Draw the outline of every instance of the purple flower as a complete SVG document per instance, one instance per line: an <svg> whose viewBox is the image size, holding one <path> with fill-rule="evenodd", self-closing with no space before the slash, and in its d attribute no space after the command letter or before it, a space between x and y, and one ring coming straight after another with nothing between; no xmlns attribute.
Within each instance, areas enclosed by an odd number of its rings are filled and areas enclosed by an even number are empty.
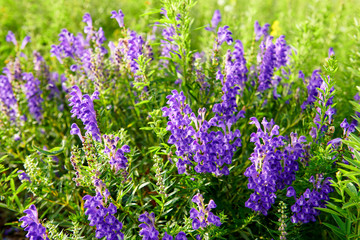
<svg viewBox="0 0 360 240"><path fill-rule="evenodd" d="M109 204L108 207L104 207L106 202L109 195L105 195L107 188L103 194L104 196L101 195L100 191L97 191L97 194L94 196L87 195L82 198L85 200L84 207L86 209L85 213L88 217L90 227L91 226L96 226L96 232L95 237L99 239L105 237L108 239L119 239L124 240L124 235L121 231L123 225L114 215L117 211L116 206L112 203ZM103 201L103 197L105 197L105 203Z"/></svg>
<svg viewBox="0 0 360 240"><path fill-rule="evenodd" d="M154 213L148 214L150 213L146 212L145 213L140 215L138 220L143 223L138 226L141 228L141 229L139 233L140 236L143 236L142 240L158 240L158 237L159 233L155 228L155 215Z"/></svg>
<svg viewBox="0 0 360 240"><path fill-rule="evenodd" d="M286 196L289 197L296 197L296 193L295 189L291 186L287 188L287 191Z"/></svg>
<svg viewBox="0 0 360 240"><path fill-rule="evenodd" d="M266 50L260 66L259 83L258 91L262 92L271 87L271 80L273 76L274 72L274 68L276 67L277 61L276 48L274 44L272 42L273 37L271 36L267 38L266 43ZM283 62L281 63L282 65L284 60L283 60L279 60Z"/></svg>
<svg viewBox="0 0 360 240"><path fill-rule="evenodd" d="M31 180L29 176L22 170L20 170L16 172L21 174L18 175L18 176L21 181L25 181L24 180L31 182Z"/></svg>
<svg viewBox="0 0 360 240"><path fill-rule="evenodd" d="M23 222L20 227L24 228L24 230L28 232L26 235L27 238L37 240L49 240L46 233L46 228L42 226L39 222L37 209L36 209L35 205L32 205L23 212L27 215L22 217L18 220Z"/></svg>
<svg viewBox="0 0 360 240"><path fill-rule="evenodd" d="M0 101L3 103L3 107L7 115L10 117L10 121L15 124L16 120L16 119L19 114L18 108L17 101L14 94L13 89L8 77L4 75L0 75Z"/></svg>
<svg viewBox="0 0 360 240"><path fill-rule="evenodd" d="M127 158L125 157L125 153L129 153L130 152L130 148L128 145L124 145L120 148L118 150L117 145L117 144L120 139L119 137L110 137L107 135L103 135L104 140L105 144L105 148L104 153L107 154L110 160L109 162L115 170L115 172L117 172L121 169L125 170L127 168L128 162Z"/></svg>
<svg viewBox="0 0 360 240"><path fill-rule="evenodd" d="M286 66L288 62L288 52L290 48L286 43L285 38L286 37L282 35L276 40L275 47L276 62L275 66L276 68L280 68L282 66Z"/></svg>
<svg viewBox="0 0 360 240"><path fill-rule="evenodd" d="M6 41L8 42L12 42L16 47L17 43L14 33L11 31L9 31L6 37Z"/></svg>
<svg viewBox="0 0 360 240"><path fill-rule="evenodd" d="M162 240L173 240L173 237L166 232L165 231L164 238L163 236Z"/></svg>
<svg viewBox="0 0 360 240"><path fill-rule="evenodd" d="M331 46L328 51L328 57L331 58L331 56L335 55L335 54L334 50Z"/></svg>
<svg viewBox="0 0 360 240"><path fill-rule="evenodd" d="M25 89L26 98L28 99L28 103L29 111L33 116L39 123L43 117L42 112L42 106L43 99L41 96L42 91L40 89L40 81L37 79L35 79L32 73L23 73L22 76L24 78L22 79L26 81L25 85Z"/></svg>
<svg viewBox="0 0 360 240"><path fill-rule="evenodd" d="M185 104L186 98L182 92L178 93L177 90L173 90L171 95L167 96L169 107L162 108L163 116L169 118L167 129L173 134L169 137L168 143L175 145L177 149L175 153L179 156L177 166L179 174L187 173L187 167L191 168L193 165L195 171L199 173L204 173L206 172L213 173L218 176L230 174L227 165L231 164L233 155L237 148L241 146L240 132L238 129L232 132L231 127L240 117L244 117L244 111L237 112L236 100L234 103L234 98L238 92L236 88L233 89L229 83L227 88L229 92L223 97L224 101L220 104L215 104L213 110L216 114L209 122L205 120L205 115L206 109L202 108L198 110L198 116L195 115L189 105ZM209 132L210 126L218 127L219 131L213 131Z"/></svg>
<svg viewBox="0 0 360 240"><path fill-rule="evenodd" d="M112 14L111 18L115 18L119 25L119 27L122 27L120 28L124 27L124 15L122 11L120 10L117 11L119 12L113 11L110 13Z"/></svg>
<svg viewBox="0 0 360 240"><path fill-rule="evenodd" d="M223 26L225 27L220 27L218 31L218 37L217 39L218 45L222 45L223 42L225 42L229 45L231 45L233 41L232 34L233 33L229 30L229 26Z"/></svg>
<svg viewBox="0 0 360 240"><path fill-rule="evenodd" d="M215 10L215 11L212 18L211 23L211 27L209 26L204 28L208 31L212 31L216 30L216 29L218 25L221 20L221 14L219 10Z"/></svg>
<svg viewBox="0 0 360 240"><path fill-rule="evenodd" d="M23 39L20 49L24 49L27 44L27 42L28 44L31 40L30 36L27 36Z"/></svg>
<svg viewBox="0 0 360 240"><path fill-rule="evenodd" d="M213 224L216 226L220 226L221 224L220 218L212 213L210 209L216 208L216 203L212 200L210 200L206 208L205 206L203 196L199 193L193 197L192 201L197 204L198 208L199 209L192 208L190 211L190 218L193 219L192 226L194 230L198 230L197 229L206 227L208 225Z"/></svg>
<svg viewBox="0 0 360 240"><path fill-rule="evenodd" d="M321 84L322 86L323 81L321 78L320 73L319 75L320 70L314 70L310 79L307 87L308 93L308 97L307 99L301 106L302 109L305 109L307 105L313 105L316 100L317 95L318 97L318 92L317 88L320 88Z"/></svg>
<svg viewBox="0 0 360 240"><path fill-rule="evenodd" d="M322 208L326 208L325 201L329 200L328 194L333 191L333 189L330 182L331 178L325 178L324 182L321 174L317 176L316 182L313 176L308 180L313 183L313 188L312 192L309 188L296 200L296 193L295 194L296 203L291 206L291 211L294 213L290 220L294 223L307 223L311 221L315 222L316 218L315 217L319 215L320 211L314 208L317 207Z"/></svg>
<svg viewBox="0 0 360 240"><path fill-rule="evenodd" d="M276 194L277 190L281 190L285 188L286 185L291 185L295 178L295 174L299 169L298 160L304 157L305 150L303 145L304 137L297 137L297 134L293 133L290 134L291 143L286 146L285 137L279 136L279 126L274 124L273 119L269 122L264 118L262 122L263 128L255 117L252 116L250 124L254 124L258 131L251 134L250 141L255 143L254 151L249 159L251 160L252 165L246 169L244 175L248 177L249 181L248 186L249 189L254 189L255 192L251 194L249 199L246 201L245 206L255 211L259 211L266 216L268 211L275 202ZM289 187L287 195L293 195L293 189Z"/></svg>
<svg viewBox="0 0 360 240"><path fill-rule="evenodd" d="M340 146L342 139L340 138L336 138L331 140L326 144L329 145L331 144L333 148L337 148L336 147Z"/></svg>
<svg viewBox="0 0 360 240"><path fill-rule="evenodd" d="M175 240L187 240L186 234L184 232L180 231L175 238Z"/></svg>
<svg viewBox="0 0 360 240"><path fill-rule="evenodd" d="M262 28L260 25L258 21L256 21L254 25L255 35L255 39L256 41L260 40L260 39L263 35L265 39L269 34L268 32L269 30L270 24L265 24Z"/></svg>
<svg viewBox="0 0 360 240"><path fill-rule="evenodd" d="M96 90L91 97L88 95L82 95L81 91L78 86L72 86L71 98L69 98L70 106L72 107L71 114L72 112L72 117L76 117L82 120L83 124L85 125L84 129L87 130L85 134L91 134L93 138L97 141L101 142L101 136L100 131L97 124L96 115L94 108L93 100L98 98L99 93ZM76 124L71 127L72 134L78 134L78 128Z"/></svg>

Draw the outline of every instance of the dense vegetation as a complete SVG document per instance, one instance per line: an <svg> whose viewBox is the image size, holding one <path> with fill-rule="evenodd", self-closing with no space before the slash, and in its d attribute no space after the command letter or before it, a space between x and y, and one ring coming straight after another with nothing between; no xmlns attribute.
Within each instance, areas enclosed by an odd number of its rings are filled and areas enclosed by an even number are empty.
<svg viewBox="0 0 360 240"><path fill-rule="evenodd" d="M164 0L160 2L138 1L10 1L0 0L0 64L3 70L0 76L0 232L3 239L15 239L25 235L30 239L323 239L360 239L360 142L358 125L360 110L360 48L359 1L222 1Z"/></svg>

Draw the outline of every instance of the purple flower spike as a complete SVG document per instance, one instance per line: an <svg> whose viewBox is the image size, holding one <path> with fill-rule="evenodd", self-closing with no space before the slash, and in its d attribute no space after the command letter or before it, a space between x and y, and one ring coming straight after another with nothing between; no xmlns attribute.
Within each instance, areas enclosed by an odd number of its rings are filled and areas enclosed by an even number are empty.
<svg viewBox="0 0 360 240"><path fill-rule="evenodd" d="M73 123L71 126L70 134L73 135L78 135L81 141L83 142L84 140L82 135L80 129L76 123Z"/></svg>
<svg viewBox="0 0 360 240"><path fill-rule="evenodd" d="M331 184L329 180L332 178L327 178L323 181L322 174L318 175L316 181L313 176L309 180L313 185L314 187L312 191L309 188L297 199L295 204L291 207L291 211L294 213L290 220L294 223L307 223L311 221L313 222L317 221L315 217L319 215L320 211L314 208L317 207L322 208L326 208L325 201L329 200L328 194L333 191L333 188L330 186ZM296 194L294 197L296 198Z"/></svg>
<svg viewBox="0 0 360 240"><path fill-rule="evenodd" d="M212 18L211 23L211 27L209 26L204 28L206 29L204 30L211 31L217 30L216 29L218 25L221 20L221 14L219 10L215 10L215 11Z"/></svg>
<svg viewBox="0 0 360 240"><path fill-rule="evenodd" d="M6 41L8 42L12 42L16 47L17 43L14 33L11 31L9 31L6 37Z"/></svg>
<svg viewBox="0 0 360 240"><path fill-rule="evenodd" d="M288 187L286 195L288 197L296 197L296 192L292 186L291 186L289 187Z"/></svg>
<svg viewBox="0 0 360 240"><path fill-rule="evenodd" d="M92 19L90 14L89 13L85 13L83 17L83 22L85 22L90 28L92 25Z"/></svg>
<svg viewBox="0 0 360 240"><path fill-rule="evenodd" d="M70 94L73 97L69 98L70 105L68 106L72 106L72 110L70 112L72 113L72 117L76 117L82 120L83 124L85 125L84 129L87 130L85 134L91 134L93 138L97 141L101 142L101 136L100 131L97 124L96 115L94 108L93 100L98 98L99 92L95 91L91 98L88 94L82 95L81 91L78 86L74 85ZM74 125L74 131L76 131L76 127Z"/></svg>
<svg viewBox="0 0 360 240"><path fill-rule="evenodd" d="M247 168L244 174L249 179L248 188L255 191L246 202L245 206L255 211L260 211L263 215L267 215L268 211L275 202L277 189L278 190L284 189L287 185L291 185L296 177L296 173L299 169L298 160L304 158L305 151L303 143L305 139L301 137L298 138L297 134L293 133L290 134L291 143L286 144L284 136L279 136L279 126L275 125L273 120L268 121L264 118L261 123L263 126L263 130L261 127L259 121L255 118L251 118L252 122L250 123L258 126L257 131L251 134L250 141L255 143L254 151L249 158L253 164ZM293 189L290 187L287 194L290 196L294 194Z"/></svg>
<svg viewBox="0 0 360 240"><path fill-rule="evenodd" d="M164 238L163 236L162 240L173 240L173 237L166 232L165 231Z"/></svg>
<svg viewBox="0 0 360 240"><path fill-rule="evenodd" d="M225 27L220 27L218 31L218 44L221 45L222 45L223 42L227 42L228 45L231 45L233 42L232 33L229 29L229 26L223 26Z"/></svg>
<svg viewBox="0 0 360 240"><path fill-rule="evenodd" d="M90 227L91 226L96 226L95 237L99 239L106 237L106 239L117 239L124 240L124 235L121 231L123 225L114 215L117 211L116 206L111 202L106 209L105 204L106 202L109 195L105 195L106 191L108 193L107 189L103 192L104 197L97 189L97 194L94 196L87 195L82 199L85 200L84 207L86 209L85 213L88 217ZM105 203L103 202L104 198L105 196Z"/></svg>
<svg viewBox="0 0 360 240"><path fill-rule="evenodd" d="M260 25L258 21L256 21L254 25L255 35L255 39L256 41L260 40L260 39L263 35L265 39L269 34L268 32L269 30L270 24L265 24L262 28Z"/></svg>
<svg viewBox="0 0 360 240"><path fill-rule="evenodd" d="M13 87L12 89L12 84L10 83L10 79L8 76L4 75L0 75L0 101L2 102L3 110L4 108L6 114L10 117L10 121L13 123L16 123L16 120L19 114L17 100L14 94ZM6 72L4 68L4 73Z"/></svg>
<svg viewBox="0 0 360 240"><path fill-rule="evenodd" d="M139 233L140 236L143 236L142 240L156 240L160 239L158 237L159 233L155 228L155 217L154 213L148 214L150 213L146 212L145 213L140 215L138 220L143 223L138 226L141 228L141 229Z"/></svg>
<svg viewBox="0 0 360 240"><path fill-rule="evenodd" d="M198 210L194 208L193 207L190 211L190 218L193 219L192 226L194 230L198 230L197 229L206 227L208 225L213 224L216 226L220 226L221 224L220 218L212 213L211 209L216 207L215 201L211 200L210 200L207 206L208 207L205 207L204 200L202 195L198 193L193 197L192 201L197 204L198 208Z"/></svg>
<svg viewBox="0 0 360 240"><path fill-rule="evenodd" d="M31 40L30 36L27 36L23 39L20 49L24 49L27 44L27 42L28 44Z"/></svg>
<svg viewBox="0 0 360 240"><path fill-rule="evenodd" d="M30 239L45 240L49 240L46 233L46 228L42 226L39 222L37 209L36 209L35 205L32 205L23 212L27 215L22 217L18 220L23 222L20 227L24 228L24 230L28 232L26 236L26 237Z"/></svg>
<svg viewBox="0 0 360 240"><path fill-rule="evenodd" d="M186 234L184 232L180 231L175 238L175 240L187 240Z"/></svg>
<svg viewBox="0 0 360 240"><path fill-rule="evenodd" d="M31 182L30 178L23 170L19 170L18 173L20 173L18 176L21 181L25 181L24 180Z"/></svg>
<svg viewBox="0 0 360 240"><path fill-rule="evenodd" d="M119 27L122 27L120 28L124 27L124 15L122 11L120 9L118 12L114 11L111 12L112 15L111 18L115 18L119 25Z"/></svg>
<svg viewBox="0 0 360 240"><path fill-rule="evenodd" d="M331 58L331 56L335 55L335 54L334 50L331 46L328 51L328 57Z"/></svg>
<svg viewBox="0 0 360 240"><path fill-rule="evenodd" d="M32 73L23 73L22 75L22 79L26 81L25 86L25 91L26 97L28 100L28 104L29 110L30 112L37 121L40 122L43 117L42 112L42 106L43 99L41 96L42 90L41 92L40 85L40 81L37 79L35 79Z"/></svg>

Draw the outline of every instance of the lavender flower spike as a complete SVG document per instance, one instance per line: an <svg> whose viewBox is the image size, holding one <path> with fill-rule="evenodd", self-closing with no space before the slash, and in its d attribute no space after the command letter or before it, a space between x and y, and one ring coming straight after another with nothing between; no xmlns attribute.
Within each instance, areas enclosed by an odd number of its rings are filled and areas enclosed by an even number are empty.
<svg viewBox="0 0 360 240"><path fill-rule="evenodd" d="M27 42L28 44L31 40L30 36L27 36L23 39L20 49L24 49L27 44Z"/></svg>
<svg viewBox="0 0 360 240"><path fill-rule="evenodd" d="M211 27L209 26L204 28L206 29L204 30L211 31L217 30L216 29L218 25L221 20L221 14L219 10L215 10L215 11L212 18L211 23Z"/></svg>
<svg viewBox="0 0 360 240"><path fill-rule="evenodd" d="M80 129L76 123L73 123L71 126L70 134L73 135L78 135L81 141L84 142L83 136L82 135Z"/></svg>
<svg viewBox="0 0 360 240"><path fill-rule="evenodd" d="M124 15L122 11L120 9L118 12L114 11L111 12L112 15L111 18L115 18L119 25L119 27L122 27L120 28L124 27Z"/></svg>
<svg viewBox="0 0 360 240"><path fill-rule="evenodd" d="M16 47L17 43L14 33L11 31L9 31L6 37L6 41L8 42L12 42Z"/></svg>
<svg viewBox="0 0 360 240"><path fill-rule="evenodd" d="M146 212L145 213L140 215L138 220L143 223L138 226L141 228L139 235L143 236L142 240L156 240L160 239L158 237L159 233L155 228L155 215L154 213L148 214L150 213Z"/></svg>
<svg viewBox="0 0 360 240"><path fill-rule="evenodd" d="M35 205L31 205L31 206L23 212L26 213L26 216L21 217L18 221L22 221L21 227L26 231L28 231L26 237L32 240L49 240L49 239L46 234L46 228L42 226L39 222L37 209L36 209Z"/></svg>

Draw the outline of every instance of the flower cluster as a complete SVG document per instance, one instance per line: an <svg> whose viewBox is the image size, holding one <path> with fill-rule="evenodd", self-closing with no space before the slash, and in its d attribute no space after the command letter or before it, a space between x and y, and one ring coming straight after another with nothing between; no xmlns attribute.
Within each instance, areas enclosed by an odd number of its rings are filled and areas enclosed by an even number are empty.
<svg viewBox="0 0 360 240"><path fill-rule="evenodd" d="M318 91L317 89L322 85L323 81L319 73L321 71L319 70L314 70L312 74L310 79L308 81L308 87L307 85L308 95L307 100L303 102L303 103L301 106L302 109L305 109L307 105L313 105L316 100L318 95ZM299 72L299 78L302 78L305 82L305 77L303 73L301 72Z"/></svg>
<svg viewBox="0 0 360 240"><path fill-rule="evenodd" d="M6 41L8 42L12 42L15 46L18 46L18 44L15 36L13 32L9 31L6 37ZM31 40L30 36L25 36L20 47L21 50L25 48L25 47Z"/></svg>
<svg viewBox="0 0 360 240"><path fill-rule="evenodd" d="M320 91L318 91L318 104L322 107L316 107L316 113L315 117L313 121L314 121L316 127L312 127L310 131L310 134L313 139L316 139L318 136L318 134L325 132L327 128L327 125L332 123L334 113L335 114L336 114L336 110L333 106L333 100L334 96L331 96L331 94L334 90L334 86L330 89L329 90L330 80L329 78L329 82L323 81L320 87ZM324 111L325 109L325 112L321 112Z"/></svg>
<svg viewBox="0 0 360 240"><path fill-rule="evenodd" d="M41 96L42 90L41 92L40 85L40 81L37 79L35 79L32 73L23 73L22 76L23 78L26 82L24 86L25 87L24 92L25 90L26 98L28 99L28 103L29 111L38 122L40 122L43 117L42 114L42 110L41 103L43 102L43 98Z"/></svg>
<svg viewBox="0 0 360 240"><path fill-rule="evenodd" d="M72 86L72 91L70 92L71 98L69 98L69 102L70 102L69 106L72 106L72 110L70 112L72 113L72 117L76 117L82 121L85 126L84 129L87 129L86 134L91 134L93 138L97 141L101 142L101 136L100 131L97 124L96 115L94 108L93 100L98 98L99 92L97 91L94 92L91 97L88 94L82 95L81 91L78 86ZM74 123L71 127L71 134L75 134L79 135L80 139L83 141L79 127Z"/></svg>
<svg viewBox="0 0 360 240"><path fill-rule="evenodd" d="M0 75L0 100L2 103L2 110L10 117L10 121L14 123L15 123L18 115L19 110L18 112L17 100L15 97L12 86L10 82L8 77L5 75Z"/></svg>
<svg viewBox="0 0 360 240"><path fill-rule="evenodd" d="M18 176L21 181L25 181L24 180L31 182L31 181L30 177L26 174L27 173L22 170L19 170L16 172L20 174Z"/></svg>
<svg viewBox="0 0 360 240"><path fill-rule="evenodd" d="M158 240L159 238L159 232L155 227L155 214L146 212L142 214L138 217L139 222L143 222L138 226L141 228L139 235L143 237L142 239L145 240ZM187 240L186 234L184 232L180 231L175 238L175 240ZM172 236L166 232L165 233L162 239L163 240L173 240L173 236Z"/></svg>
<svg viewBox="0 0 360 240"><path fill-rule="evenodd" d="M83 22L87 24L84 29L85 37L80 32L76 36L70 32L66 29L63 29L59 35L59 39L60 43L57 45L51 45L51 54L57 58L60 63L63 63L63 59L73 59L76 63L69 67L71 71L75 72L77 71L83 73L92 80L98 80L104 78L104 73L100 70L103 70L103 58L107 51L103 45L106 40L103 29L100 27L97 32L92 25L92 20L90 14L86 13L83 18ZM91 48L92 42L95 48ZM95 83L99 84L98 82Z"/></svg>
<svg viewBox="0 0 360 240"><path fill-rule="evenodd" d="M83 200L86 200L84 204L84 208L86 208L85 215L87 215L90 222L89 226L96 226L96 233L95 237L99 239L105 237L109 240L113 240L124 239L124 235L121 231L123 224L113 215L117 212L117 208L112 202L106 208L105 205L110 194L106 188L101 195L101 190L104 185L99 179L95 179L94 183L97 188L96 195L94 196L87 195L83 197Z"/></svg>
<svg viewBox="0 0 360 240"><path fill-rule="evenodd" d="M27 215L22 217L18 220L23 222L20 227L25 228L23 229L29 233L25 236L31 240L49 240L46 233L46 228L40 224L38 217L38 213L35 205L32 205L23 212Z"/></svg>
<svg viewBox="0 0 360 240"><path fill-rule="evenodd" d="M255 125L257 128L257 133L252 133L250 141L255 143L254 151L251 155L250 159L252 163L243 174L249 178L248 188L255 190L245 204L245 206L266 215L272 204L274 204L277 190L281 190L287 185L291 185L295 178L295 174L299 169L298 160L303 158L305 150L302 143L306 141L305 137L302 136L297 139L297 134L291 133L291 143L286 146L285 137L279 136L279 126L274 124L273 119L269 122L264 118L262 122L264 129L262 131L259 121L253 116L250 123Z"/></svg>
<svg viewBox="0 0 360 240"><path fill-rule="evenodd" d="M106 135L103 135L105 146L104 153L108 155L110 162L109 162L115 170L115 172L117 172L121 169L126 169L128 161L124 154L130 152L130 147L127 145L123 145L121 148L117 149L117 144L120 139L119 137L110 136Z"/></svg>
<svg viewBox="0 0 360 240"><path fill-rule="evenodd" d="M343 135L344 137L348 137L350 133L353 133L354 132L356 127L356 123L354 122L353 121L350 125L348 122L346 118L345 118L341 124L340 125L340 126L343 130Z"/></svg>
<svg viewBox="0 0 360 240"><path fill-rule="evenodd" d="M219 10L215 10L215 11L212 18L211 22L211 26L209 26L205 27L205 30L210 31L215 31L218 25L221 20L221 14Z"/></svg>
<svg viewBox="0 0 360 240"><path fill-rule="evenodd" d="M194 166L195 172L202 173L209 172L218 175L229 175L228 167L223 164L231 164L233 155L237 147L241 146L240 134L239 130L231 132L231 126L243 113L236 116L229 116L230 112L224 112L221 103L214 111L225 113L221 116L217 115L208 122L205 119L206 108L199 109L198 116L194 114L188 104L185 103L186 98L182 92L178 93L177 90L173 90L171 95L167 96L169 107L162 108L163 116L169 118L167 129L173 134L169 137L168 143L175 145L177 149L176 154L179 158L177 164L179 174L186 173L187 166ZM216 131L207 132L211 126L216 126L224 131ZM195 128L189 124L193 123ZM228 99L224 98L224 102Z"/></svg>
<svg viewBox="0 0 360 240"><path fill-rule="evenodd" d="M175 35L177 34L174 26L172 25L168 25L167 27L166 25L162 31L162 39L160 40L161 46L161 56L168 59L160 59L160 64L162 68L166 69L169 63L169 59L171 58L171 54L169 53L174 53L178 51L179 50L179 46L177 44L173 43ZM163 7L162 10L161 14L163 14L167 19L167 12Z"/></svg>
<svg viewBox="0 0 360 240"><path fill-rule="evenodd" d="M139 226L141 229L139 233L140 236L143 236L143 240L158 240L158 238L159 232L156 230L155 225L155 214L153 213L149 214L147 211L139 216L139 222L142 222Z"/></svg>
<svg viewBox="0 0 360 240"><path fill-rule="evenodd" d="M300 223L307 223L311 221L315 222L316 221L315 217L319 215L320 211L315 209L315 207L326 208L325 201L329 200L328 194L333 191L333 189L330 182L331 178L326 178L323 182L323 178L322 174L318 174L316 181L313 175L309 180L313 185L313 189L311 192L309 188L298 198L296 198L296 192L293 187L288 187L286 197L295 197L296 203L291 206L291 211L294 213L290 220L294 223L302 222Z"/></svg>
<svg viewBox="0 0 360 240"><path fill-rule="evenodd" d="M255 36L255 40L258 41L260 40L263 35L265 39L268 35L269 37L269 30L270 24L266 23L262 28L258 21L255 21L254 26Z"/></svg>
<svg viewBox="0 0 360 240"><path fill-rule="evenodd" d="M216 203L212 200L211 199L205 208L204 199L202 195L198 193L192 198L192 202L196 203L199 209L193 208L190 211L190 218L193 219L192 225L193 229L197 230L197 229L206 227L210 224L214 224L216 226L220 226L221 224L220 218L212 213L210 209L216 208Z"/></svg>

